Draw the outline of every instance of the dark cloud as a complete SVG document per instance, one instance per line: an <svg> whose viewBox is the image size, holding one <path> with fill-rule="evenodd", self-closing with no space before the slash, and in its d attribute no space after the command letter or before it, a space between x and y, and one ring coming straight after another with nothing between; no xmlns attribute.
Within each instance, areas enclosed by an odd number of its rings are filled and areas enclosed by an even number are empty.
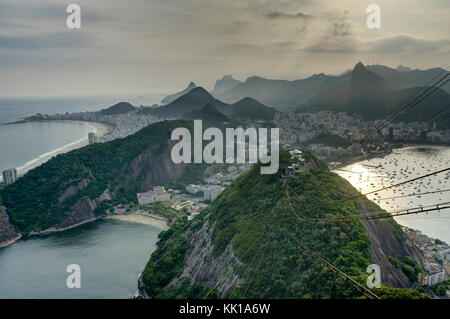
<svg viewBox="0 0 450 319"><path fill-rule="evenodd" d="M266 15L266 16L271 19L277 19L281 18L292 19L308 19L313 17L310 15L305 14L301 12L293 13L289 13L276 10L273 10Z"/></svg>
<svg viewBox="0 0 450 319"><path fill-rule="evenodd" d="M345 36L350 35L350 24L346 22L334 22L332 26L332 35L335 36Z"/></svg>

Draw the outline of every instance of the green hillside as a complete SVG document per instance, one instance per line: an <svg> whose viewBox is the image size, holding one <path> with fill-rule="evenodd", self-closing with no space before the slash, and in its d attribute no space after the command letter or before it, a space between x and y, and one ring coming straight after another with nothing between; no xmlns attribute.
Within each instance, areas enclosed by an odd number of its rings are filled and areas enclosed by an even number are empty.
<svg viewBox="0 0 450 319"><path fill-rule="evenodd" d="M71 219L70 224L93 216L92 205L97 206L96 213L101 213L104 206L107 202L117 200L126 201L136 201L136 193L150 187L152 183L167 184L183 178L183 172L188 173L189 182L203 176L196 171L197 166L193 166L188 172L183 169L173 172L177 169L171 166L169 144L171 132L175 127L185 127L192 128L192 122L180 121L164 121L152 125L145 128L133 135L106 143L93 144L58 156L31 171L25 176L0 191L0 198L3 198L11 223L23 232L42 230L58 225L64 220L77 204L78 215ZM104 192L108 192L110 199L104 197Z"/></svg>
<svg viewBox="0 0 450 319"><path fill-rule="evenodd" d="M295 238L343 271L362 283L366 280L366 267L371 263L369 250L370 240L362 223L356 217L353 223L327 223L299 221L292 211L290 205L299 217L327 218L360 214L360 204L366 205L370 211L376 211L378 207L364 198L336 205L335 201L359 194L356 190L343 179L327 170L323 164L314 159L316 168L286 181L280 180L280 174L270 175L260 175L259 164L240 177L215 200L209 208L191 222L184 221L160 235L160 241L143 273L146 294L151 298L218 298L359 298L361 295L305 252L290 235ZM396 289L386 287L376 291L382 296L389 297L423 297L417 291ZM289 154L282 151L280 173L288 165ZM391 221L389 229L398 231L396 222Z"/></svg>

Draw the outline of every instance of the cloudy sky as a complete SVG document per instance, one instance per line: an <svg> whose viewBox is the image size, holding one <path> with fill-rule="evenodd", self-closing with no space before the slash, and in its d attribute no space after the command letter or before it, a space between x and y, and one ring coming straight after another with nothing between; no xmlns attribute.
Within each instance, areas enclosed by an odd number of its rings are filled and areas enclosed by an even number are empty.
<svg viewBox="0 0 450 319"><path fill-rule="evenodd" d="M338 74L350 68L359 60L368 65L374 61L394 67L401 64L415 68L446 67L450 64L450 2L446 0L317 0L95 0L40 0L0 0L0 97L41 96L77 96L119 94L140 94L175 91L184 88L191 80L211 90L216 79L229 74L240 80L255 75L271 78L294 79L303 78L316 73ZM81 6L81 29L68 29L66 8L71 2ZM366 7L374 2L381 7L381 29L368 29Z"/></svg>

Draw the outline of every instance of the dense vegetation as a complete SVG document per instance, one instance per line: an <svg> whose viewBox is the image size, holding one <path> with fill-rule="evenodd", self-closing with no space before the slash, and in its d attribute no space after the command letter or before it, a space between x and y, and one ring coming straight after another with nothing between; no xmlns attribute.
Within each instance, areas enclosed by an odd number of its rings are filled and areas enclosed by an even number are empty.
<svg viewBox="0 0 450 319"><path fill-rule="evenodd" d="M115 190L114 199L110 203L127 202L137 202L136 193L142 190L142 175L125 188L120 185L129 173L127 165L145 151L151 150L154 155L160 154L168 148L171 132L175 127L191 127L193 123L184 121L165 121L148 126L135 134L122 139L117 139L108 143L94 144L85 147L65 154L59 155L39 167L32 170L25 176L0 191L0 196L2 197L12 224L23 232L46 229L59 224L64 218L66 214L80 198L87 196L91 199L98 198L108 187ZM83 179L90 180L89 184L84 188L60 203L59 199L69 186L77 187ZM189 173L189 181L194 180L197 175L195 166ZM107 207L108 203L103 201L99 214Z"/></svg>
<svg viewBox="0 0 450 319"><path fill-rule="evenodd" d="M356 219L351 223L333 223L309 222L298 220L304 217L322 218L353 215L360 213L359 205L365 202L370 210L377 209L377 205L369 205L368 200L364 198L335 205L336 200L359 194L349 183L325 169L324 165L286 181L282 181L279 174L261 176L258 163L249 171L240 177L217 198L207 210L190 222L182 221L173 228L161 235L158 249L154 252L143 274L147 294L154 298L193 297L191 298L217 297L219 292L215 289L210 295L206 294L207 288L191 281L189 277L179 278L183 271L185 254L193 249L195 245L202 245L206 243L194 241L191 245L186 244L192 235L207 221L212 228L212 236L213 248L211 254L202 258L209 260L220 257L230 244L242 265L232 263L227 267L242 278L239 285L235 285L228 293L227 297L268 298L354 298L361 297L358 293L320 264L296 243L293 237L363 284L367 275L365 271L370 262L369 245L370 241L362 223ZM417 291L398 290L386 287L378 292L384 297L421 297ZM280 173L289 164L289 153L282 152L280 158ZM292 212L291 205L297 215ZM167 289L162 289L172 283Z"/></svg>
<svg viewBox="0 0 450 319"><path fill-rule="evenodd" d="M402 261L398 260L391 256L388 256L389 262L398 269L402 271L411 281L416 282L418 281L418 275L422 272L424 272L422 270L410 257L406 256Z"/></svg>
<svg viewBox="0 0 450 319"><path fill-rule="evenodd" d="M141 209L152 214L160 216L166 219L169 223L175 221L178 217L179 219L179 214L177 210L164 204L160 202L157 202L150 205L141 205L140 208Z"/></svg>

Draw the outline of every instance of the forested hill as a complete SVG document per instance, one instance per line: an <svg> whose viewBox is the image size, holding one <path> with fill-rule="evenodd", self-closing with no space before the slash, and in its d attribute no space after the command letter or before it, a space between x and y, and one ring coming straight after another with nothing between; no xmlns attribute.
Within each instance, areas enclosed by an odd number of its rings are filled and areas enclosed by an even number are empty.
<svg viewBox="0 0 450 319"><path fill-rule="evenodd" d="M190 222L186 220L177 224L168 231L161 233L158 248L153 254L143 273L141 289L149 298L230 298L360 298L360 294L310 256L296 243L295 238L343 271L365 285L367 266L375 261L380 262L383 282L387 285L409 287L418 269L409 254L401 228L392 220L378 222L374 227L377 231L369 232L366 227L356 216L351 223L300 222L299 218L311 217L328 219L341 216L360 215L363 207L370 212L381 210L378 206L363 198L336 204L338 200L359 194L348 182L327 170L325 165L311 156L311 170L288 180L282 180L280 176L290 161L288 152L281 152L280 173L272 175L260 175L259 163L237 179L214 201L210 207ZM374 292L383 297L421 297L417 291L384 287ZM388 262L387 253L402 265L411 264L408 276ZM376 236L382 236L391 249L377 243ZM394 277L400 279L397 283L390 281ZM372 251L376 251L378 256L372 256Z"/></svg>
<svg viewBox="0 0 450 319"><path fill-rule="evenodd" d="M32 170L23 177L0 191L0 195L11 223L21 232L43 231L53 227L57 229L70 226L92 218L101 213L107 204L116 201L136 201L136 193L150 188L155 185L166 185L181 180L186 170L186 164L177 165L173 163L170 157L171 133L174 128L181 127L192 128L192 122L182 121L165 121L148 126L135 134L122 139L117 139L108 143L94 144L57 156L39 167Z"/></svg>

